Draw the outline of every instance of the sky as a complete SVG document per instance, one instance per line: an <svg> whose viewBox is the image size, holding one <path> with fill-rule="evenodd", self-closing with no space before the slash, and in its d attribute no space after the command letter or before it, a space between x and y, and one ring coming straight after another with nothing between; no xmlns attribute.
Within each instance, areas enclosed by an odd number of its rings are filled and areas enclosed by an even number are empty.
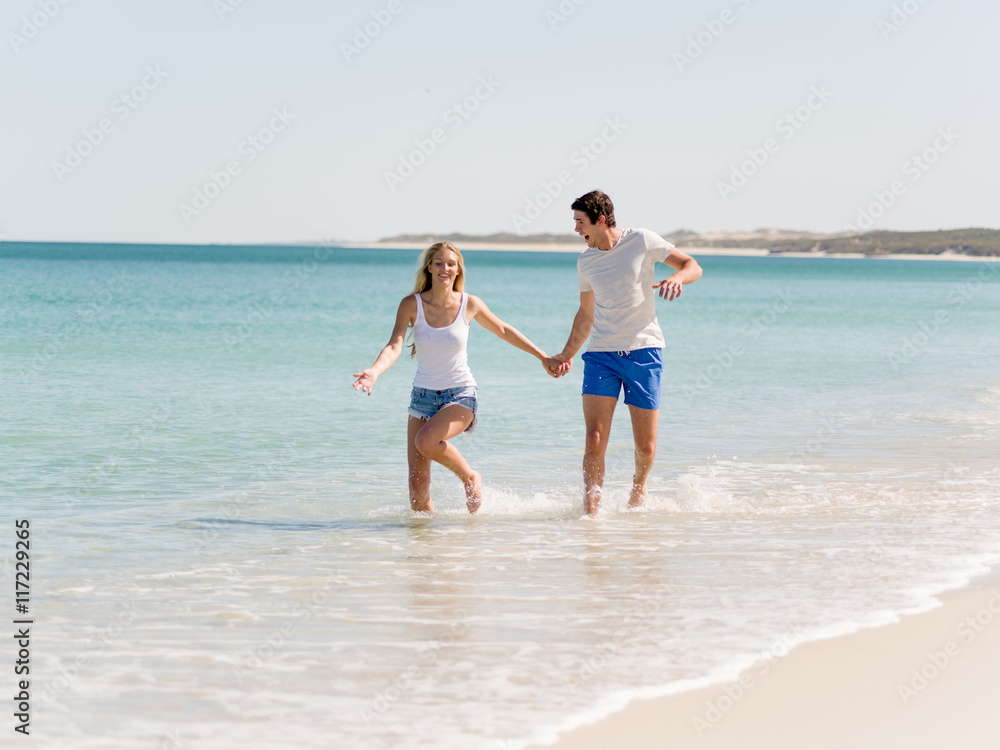
<svg viewBox="0 0 1000 750"><path fill-rule="evenodd" d="M996 177L1000 163L1000 44L1000 5L993 0L839 0L835 3L720 0L654 4L629 0L510 0L500 3L441 0L365 0L351 3L314 0L186 0L154 3L101 0L6 0L0 13L0 171L0 240L197 243L365 242L403 233L571 233L571 200L598 187L613 197L619 224L656 230L735 231L769 227L826 232L866 229L924 230L1000 226Z"/></svg>

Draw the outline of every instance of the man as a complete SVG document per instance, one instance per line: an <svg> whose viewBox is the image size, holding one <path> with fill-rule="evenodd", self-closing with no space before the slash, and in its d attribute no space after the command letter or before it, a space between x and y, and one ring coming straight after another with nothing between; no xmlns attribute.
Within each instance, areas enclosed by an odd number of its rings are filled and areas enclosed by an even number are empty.
<svg viewBox="0 0 1000 750"><path fill-rule="evenodd" d="M586 440L583 464L586 513L593 514L599 510L605 470L605 456L612 419L622 386L630 412L635 446L635 467L628 507L639 507L645 503L647 482L655 457L661 386L663 336L655 314L656 293L669 302L680 296L683 286L699 279L703 272L695 259L646 229L619 229L616 225L613 202L599 189L577 199L572 205L577 232L589 246L578 258L580 303L565 350L543 362L553 378L567 374L574 356L590 336L590 343L584 356L583 409L586 426ZM666 279L655 284L655 262L662 262L676 271Z"/></svg>

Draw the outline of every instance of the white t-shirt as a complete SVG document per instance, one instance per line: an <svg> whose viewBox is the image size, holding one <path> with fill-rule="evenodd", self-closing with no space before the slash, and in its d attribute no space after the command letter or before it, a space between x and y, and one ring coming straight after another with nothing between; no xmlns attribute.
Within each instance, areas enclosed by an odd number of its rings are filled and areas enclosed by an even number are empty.
<svg viewBox="0 0 1000 750"><path fill-rule="evenodd" d="M579 288L581 292L593 291L595 296L594 321L591 329L588 352L623 351L654 347L661 348L666 344L655 314L655 263L665 261L673 249L673 245L649 230L622 228L619 240L610 250L604 251L597 248L588 248L578 257Z"/></svg>

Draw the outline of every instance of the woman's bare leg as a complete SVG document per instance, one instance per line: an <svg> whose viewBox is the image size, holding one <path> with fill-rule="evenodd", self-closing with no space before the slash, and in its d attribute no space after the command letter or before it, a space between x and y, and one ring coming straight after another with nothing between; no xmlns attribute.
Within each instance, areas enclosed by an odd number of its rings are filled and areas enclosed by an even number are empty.
<svg viewBox="0 0 1000 750"><path fill-rule="evenodd" d="M474 412L454 403L443 408L425 423L418 431L413 442L417 451L423 456L438 463L455 473L463 483L470 513L475 513L481 505L481 476L471 468L457 448L448 442L452 438L464 432L474 418Z"/></svg>
<svg viewBox="0 0 1000 750"><path fill-rule="evenodd" d="M416 435L427 422L427 419L410 416L408 420L408 444L407 448L408 467L409 499L412 510L432 512L434 510L430 495L431 461L418 451L415 444Z"/></svg>

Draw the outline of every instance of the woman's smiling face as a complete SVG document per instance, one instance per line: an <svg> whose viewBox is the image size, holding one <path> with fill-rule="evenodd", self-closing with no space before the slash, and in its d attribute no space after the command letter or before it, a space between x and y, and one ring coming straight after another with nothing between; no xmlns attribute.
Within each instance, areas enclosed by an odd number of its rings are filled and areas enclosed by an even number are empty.
<svg viewBox="0 0 1000 750"><path fill-rule="evenodd" d="M432 283L440 283L449 287L453 286L456 279L460 273L461 269L459 259L456 253L446 248L437 251L434 255L428 267L432 279Z"/></svg>

